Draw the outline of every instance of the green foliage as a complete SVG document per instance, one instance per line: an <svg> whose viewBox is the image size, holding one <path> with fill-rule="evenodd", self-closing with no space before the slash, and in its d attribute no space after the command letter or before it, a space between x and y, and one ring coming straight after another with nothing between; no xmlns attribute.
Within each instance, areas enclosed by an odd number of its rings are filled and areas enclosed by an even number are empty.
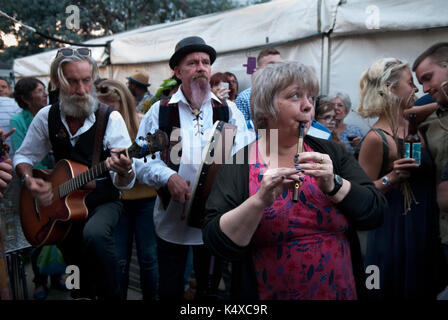
<svg viewBox="0 0 448 320"><path fill-rule="evenodd" d="M75 42L82 42L94 38L134 29L144 26L179 20L187 18L231 9L240 6L239 2L235 0L57 0L0 0L0 9L25 24L33 27L44 33L66 41ZM17 47L6 48L0 55L0 60L4 62L12 62L13 59L41 52L49 48L53 49L63 45L60 43L46 39L23 28L16 30L14 24L7 19L0 16L0 31L14 34L17 38L19 43ZM80 11L80 30L71 30L66 27L66 20L72 13L65 13L68 5L76 5ZM268 0L257 0L250 3L264 2Z"/></svg>

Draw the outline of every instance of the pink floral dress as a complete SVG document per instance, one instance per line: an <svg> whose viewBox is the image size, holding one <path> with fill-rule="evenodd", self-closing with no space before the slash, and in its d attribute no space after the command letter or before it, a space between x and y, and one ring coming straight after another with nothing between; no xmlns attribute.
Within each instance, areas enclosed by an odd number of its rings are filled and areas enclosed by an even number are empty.
<svg viewBox="0 0 448 320"><path fill-rule="evenodd" d="M305 175L305 180L300 189L298 203L292 202L292 190L286 190L274 202L271 206L265 208L264 215L252 239L252 257L255 269L260 299L309 300L317 300L330 299L337 300L357 298L351 260L351 256L349 243L344 233L348 227L347 219L334 205L329 198L318 187L313 177ZM249 166L249 190L250 196L254 195L261 185L263 173L268 169L254 145L251 149L251 159L255 159ZM314 151L305 144L305 151Z"/></svg>

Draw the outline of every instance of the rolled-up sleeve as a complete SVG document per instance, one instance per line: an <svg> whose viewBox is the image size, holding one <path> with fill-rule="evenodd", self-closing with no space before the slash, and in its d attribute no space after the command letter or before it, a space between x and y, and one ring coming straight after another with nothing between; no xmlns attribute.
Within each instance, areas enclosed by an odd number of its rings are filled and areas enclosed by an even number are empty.
<svg viewBox="0 0 448 320"><path fill-rule="evenodd" d="M126 148L130 147L132 143L125 123L120 113L114 110L110 115L109 119L104 136L103 143L104 148L110 150L116 148ZM129 184L125 186L118 186L115 184L116 172L110 171L110 174L115 187L122 190L127 190L132 188L135 182L136 174L134 174L133 178ZM133 160L132 168L136 173L136 168Z"/></svg>

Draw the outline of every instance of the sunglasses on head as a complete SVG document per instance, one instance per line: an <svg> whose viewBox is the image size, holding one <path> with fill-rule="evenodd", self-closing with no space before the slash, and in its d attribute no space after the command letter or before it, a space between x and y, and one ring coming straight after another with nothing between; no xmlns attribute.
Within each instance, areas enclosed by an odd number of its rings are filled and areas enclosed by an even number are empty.
<svg viewBox="0 0 448 320"><path fill-rule="evenodd" d="M80 56L91 56L91 50L88 48L61 48L63 49L59 49L57 53L57 56L64 55L62 56L68 57L72 56L76 54Z"/></svg>

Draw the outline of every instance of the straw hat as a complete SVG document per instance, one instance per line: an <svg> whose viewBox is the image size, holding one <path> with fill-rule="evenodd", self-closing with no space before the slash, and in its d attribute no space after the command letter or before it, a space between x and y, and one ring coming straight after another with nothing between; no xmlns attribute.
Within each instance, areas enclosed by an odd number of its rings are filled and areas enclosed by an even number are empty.
<svg viewBox="0 0 448 320"><path fill-rule="evenodd" d="M143 71L136 71L129 77L127 77L128 80L134 82L139 85L147 87L151 85L148 83L149 79L149 74Z"/></svg>

